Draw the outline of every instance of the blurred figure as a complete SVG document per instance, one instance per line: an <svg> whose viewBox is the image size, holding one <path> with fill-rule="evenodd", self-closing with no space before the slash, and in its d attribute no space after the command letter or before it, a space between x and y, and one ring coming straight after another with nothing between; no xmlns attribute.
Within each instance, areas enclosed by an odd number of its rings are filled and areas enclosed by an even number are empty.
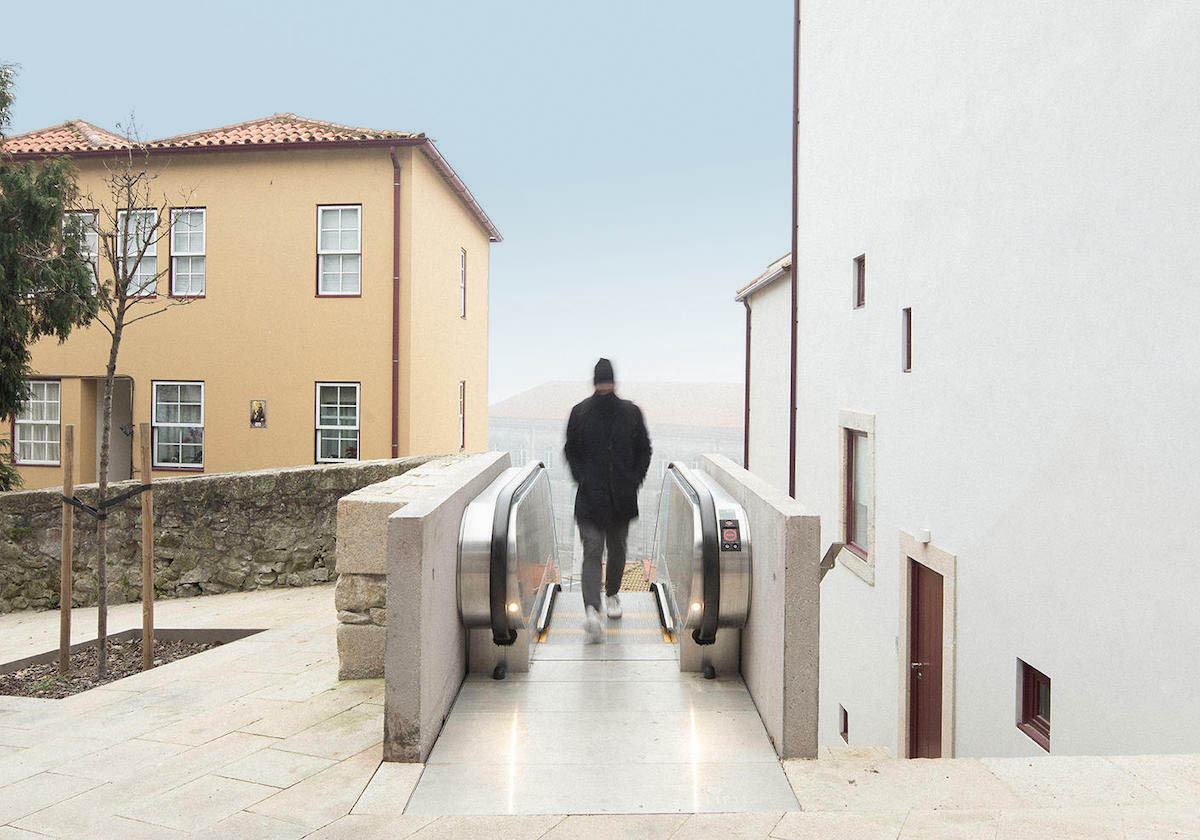
<svg viewBox="0 0 1200 840"><path fill-rule="evenodd" d="M637 492L645 477L651 461L651 446L641 410L635 404L616 396L613 367L609 359L601 358L594 367L594 394L573 407L568 423L564 451L577 487L574 511L583 546L582 590L585 607L585 627L589 643L600 643L604 638L601 622L601 568L604 551L607 545L607 569L603 610L610 619L619 619L622 614L619 592L626 561L626 547L629 523L638 516Z"/></svg>

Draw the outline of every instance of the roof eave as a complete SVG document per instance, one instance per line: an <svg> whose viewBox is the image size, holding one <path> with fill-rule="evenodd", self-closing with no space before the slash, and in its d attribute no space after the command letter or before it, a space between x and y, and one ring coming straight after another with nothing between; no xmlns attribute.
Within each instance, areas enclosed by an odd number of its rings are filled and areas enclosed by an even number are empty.
<svg viewBox="0 0 1200 840"><path fill-rule="evenodd" d="M488 236L491 243L498 243L503 241L501 234L465 184L442 155L431 140L424 138L421 147L422 151L446 181L473 213Z"/></svg>
<svg viewBox="0 0 1200 840"><path fill-rule="evenodd" d="M398 137L392 138L340 140L334 141L290 141L286 142L180 146L158 146L146 144L124 149L89 149L85 150L5 153L7 157L16 160L34 160L55 157L88 158L109 158L134 153L154 155L236 151L256 151L369 147L420 146L428 159L471 211L492 242L497 243L503 241L501 234L463 181L427 137Z"/></svg>
<svg viewBox="0 0 1200 840"><path fill-rule="evenodd" d="M786 265L758 279L735 294L735 302L741 302L786 276L791 274L791 265Z"/></svg>

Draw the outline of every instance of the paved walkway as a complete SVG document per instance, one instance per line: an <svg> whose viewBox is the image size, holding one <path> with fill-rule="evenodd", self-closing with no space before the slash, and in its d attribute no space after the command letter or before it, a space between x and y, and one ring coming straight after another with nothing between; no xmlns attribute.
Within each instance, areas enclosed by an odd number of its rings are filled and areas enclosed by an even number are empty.
<svg viewBox="0 0 1200 840"><path fill-rule="evenodd" d="M267 627L268 631L75 697L56 701L0 697L0 839L57 837L102 838L417 838L511 838L519 840L586 838L846 838L1121 838L1200 837L1200 756L896 761L865 752L785 765L786 774L802 811L719 814L464 816L404 813L425 767L381 763L382 681L337 682L332 588L318 587L163 601L156 610L161 627ZM0 662L51 650L57 644L57 612L0 615ZM139 605L114 607L109 622L114 631L138 626ZM76 610L80 640L94 621L94 611ZM654 667L613 663L594 665L621 683L620 668ZM550 668L580 666L546 661Z"/></svg>
<svg viewBox="0 0 1200 840"><path fill-rule="evenodd" d="M697 674L680 675L674 644L665 640L653 596L648 592L624 593L624 618L606 622L606 644L589 645L582 630L583 602L578 589L560 594L546 640L534 647L529 674L514 674L501 683L482 675L469 678L460 692L405 812L412 814L538 814L568 812L615 814L798 810L798 806L757 711L739 675L708 680Z"/></svg>

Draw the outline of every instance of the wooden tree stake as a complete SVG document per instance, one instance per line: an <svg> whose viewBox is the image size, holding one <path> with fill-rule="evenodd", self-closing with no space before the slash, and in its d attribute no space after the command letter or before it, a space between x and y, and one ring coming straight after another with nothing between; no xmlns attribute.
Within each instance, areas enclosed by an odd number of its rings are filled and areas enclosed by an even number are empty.
<svg viewBox="0 0 1200 840"><path fill-rule="evenodd" d="M71 629L73 551L73 529L74 507L65 501L62 505L60 590L60 624L59 673L66 674L69 670L70 661ZM63 429L63 436L60 446L60 454L63 471L62 495L67 498L72 498L74 494L74 424L66 424Z"/></svg>
<svg viewBox="0 0 1200 840"><path fill-rule="evenodd" d="M142 638L143 660L143 671L153 668L154 652L154 570L153 547L154 536L153 521L153 490L146 490L141 495L142 533L142 577L143 629ZM149 423L142 422L139 426L141 459L141 482L148 485L152 483L151 461L151 428Z"/></svg>

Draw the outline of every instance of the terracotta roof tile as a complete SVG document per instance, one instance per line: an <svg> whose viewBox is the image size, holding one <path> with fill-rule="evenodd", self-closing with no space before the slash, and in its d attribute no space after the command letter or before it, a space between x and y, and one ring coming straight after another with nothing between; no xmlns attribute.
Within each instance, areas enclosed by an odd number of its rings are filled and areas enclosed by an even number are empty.
<svg viewBox="0 0 1200 840"><path fill-rule="evenodd" d="M83 120L72 120L59 125L10 137L3 142L3 151L12 154L53 154L99 150L120 150L132 148L133 144L130 139L98 127Z"/></svg>
<svg viewBox="0 0 1200 840"><path fill-rule="evenodd" d="M61 125L8 138L0 149L9 154L30 157L59 154L90 153L94 154L136 148L151 150L212 150L251 147L276 148L300 144L334 144L341 145L374 144L384 145L391 141L404 141L419 146L426 157L470 209L493 242L502 241L499 232L459 177L425 134L363 128L303 118L290 112L227 126L139 143L80 120L70 121Z"/></svg>
<svg viewBox="0 0 1200 840"><path fill-rule="evenodd" d="M422 138L424 134L362 128L303 118L291 113L284 113L227 126L151 141L145 145L151 148L182 148L216 146L234 146L312 142L318 143Z"/></svg>

